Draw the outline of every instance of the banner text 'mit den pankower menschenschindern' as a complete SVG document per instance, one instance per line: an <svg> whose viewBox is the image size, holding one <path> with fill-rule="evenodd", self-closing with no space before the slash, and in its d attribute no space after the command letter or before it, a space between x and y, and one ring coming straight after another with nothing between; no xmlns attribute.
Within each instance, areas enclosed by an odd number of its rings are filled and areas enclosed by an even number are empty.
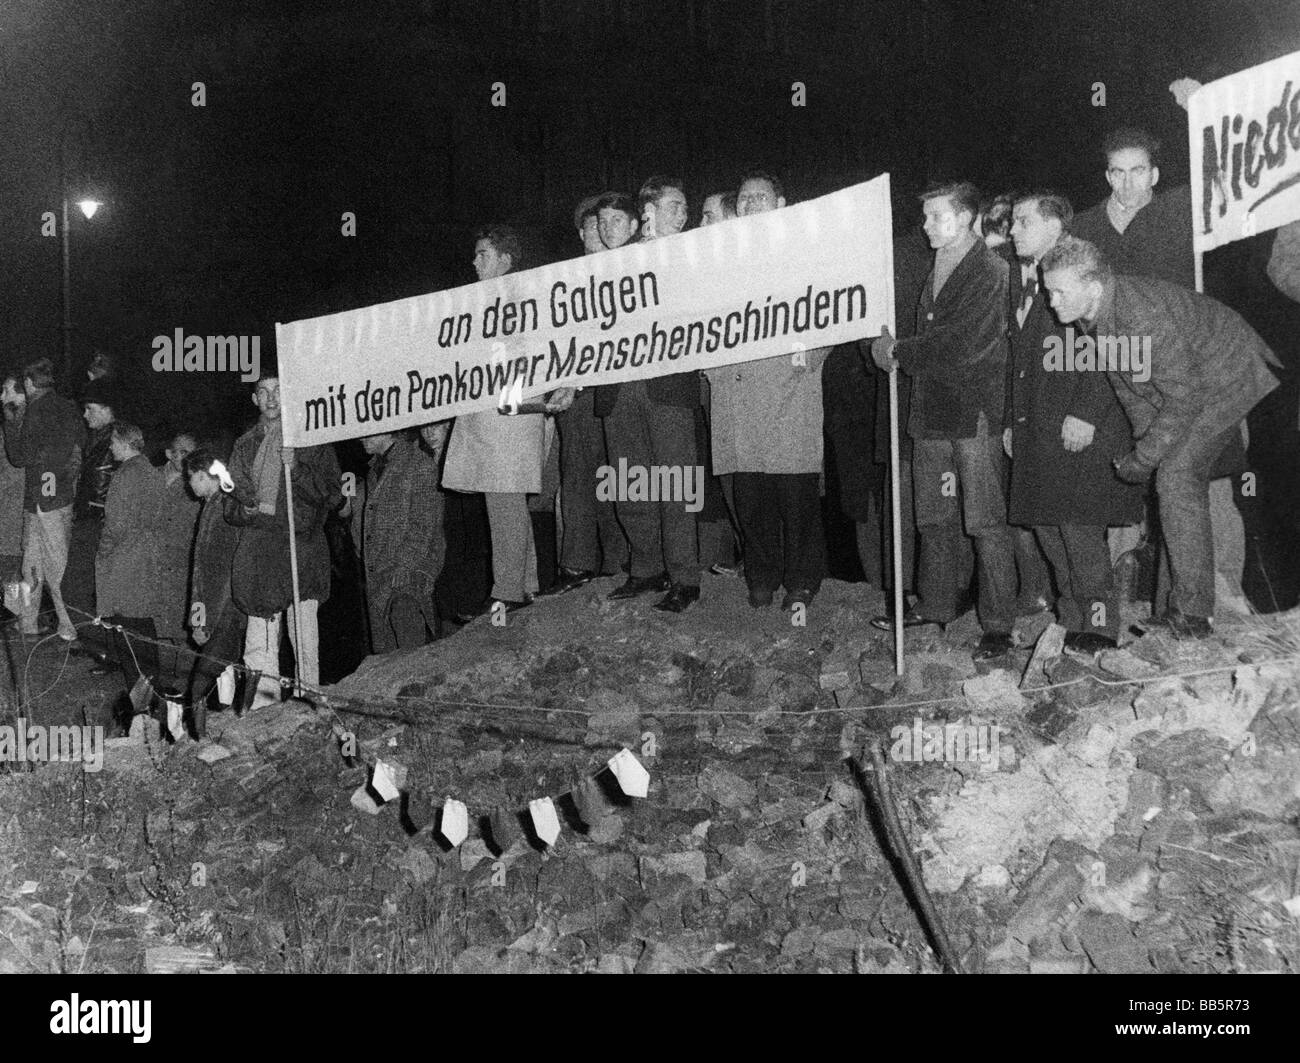
<svg viewBox="0 0 1300 1063"><path fill-rule="evenodd" d="M875 335L893 319L891 214L888 174L868 182L794 206L444 291L277 326L277 348L286 445L307 446L420 425L542 394L555 388L627 381L781 355Z"/></svg>

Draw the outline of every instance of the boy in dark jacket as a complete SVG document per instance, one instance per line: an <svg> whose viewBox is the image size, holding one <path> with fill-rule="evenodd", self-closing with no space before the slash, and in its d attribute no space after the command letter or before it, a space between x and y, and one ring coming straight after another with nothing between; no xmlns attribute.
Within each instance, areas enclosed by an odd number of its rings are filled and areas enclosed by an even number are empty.
<svg viewBox="0 0 1300 1063"><path fill-rule="evenodd" d="M202 502L194 545L190 581L190 605L187 616L194 642L204 650L204 655L197 658L190 676L187 703L194 706L196 731L202 737L206 703L213 685L223 673L229 672L233 691L233 670L226 662L237 660L243 647L247 617L231 597L231 570L241 530L226 522L220 473L224 468L209 449L199 448L188 455L184 463L190 489ZM229 704L229 694L221 700Z"/></svg>

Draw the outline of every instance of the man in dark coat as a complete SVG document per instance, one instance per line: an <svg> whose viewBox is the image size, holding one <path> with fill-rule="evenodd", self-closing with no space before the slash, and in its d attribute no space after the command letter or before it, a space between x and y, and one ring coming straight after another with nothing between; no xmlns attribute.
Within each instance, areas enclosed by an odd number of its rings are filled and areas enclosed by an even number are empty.
<svg viewBox="0 0 1300 1063"><path fill-rule="evenodd" d="M363 491L352 508L353 542L363 566L372 653L376 654L419 647L427 641L426 629L436 635L438 630L433 591L447 551L443 527L444 507L436 460L424 450L414 432L379 434L362 438L362 445L371 459Z"/></svg>
<svg viewBox="0 0 1300 1063"><path fill-rule="evenodd" d="M823 367L824 430L832 455L841 513L855 523L858 556L868 584L882 585L883 560L882 505L883 467L874 461L874 451L877 381L882 376L873 365L865 365L854 342L833 348Z"/></svg>
<svg viewBox="0 0 1300 1063"><path fill-rule="evenodd" d="M102 531L107 497L112 477L119 464L112 455L111 438L119 400L106 381L95 379L85 386L82 399L83 414L88 431L73 506L73 515L68 562L63 581L63 596L69 605L88 613L95 613L95 559ZM82 640L94 642L95 630L83 632Z"/></svg>
<svg viewBox="0 0 1300 1063"><path fill-rule="evenodd" d="M1059 594L1055 603L1058 620L1067 629L1066 648L1092 653L1116 645L1120 612L1106 538L1107 525L1130 525L1141 518L1142 491L1115 478L1112 461L1132 449L1130 426L1110 384L1097 371L1050 371L1044 351L1052 339L1068 343L1066 329L1055 320L1039 281L1039 261L1068 229L1072 213L1068 200L1047 191L1020 197L1013 207L1012 238L1020 261L1011 273L1008 324L1010 348L1004 442L1011 464L1009 518L1012 524L1032 528L1052 568Z"/></svg>
<svg viewBox="0 0 1300 1063"><path fill-rule="evenodd" d="M234 602L231 595L232 565L241 530L225 521L220 466L213 451L198 448L184 459L184 468L191 491L202 503L194 544L187 617L194 641L204 652L195 659L189 681L187 703L191 706L196 733L200 738L205 733L206 700L214 684L241 652L244 644L247 616ZM227 705L233 698L233 683L223 700Z"/></svg>
<svg viewBox="0 0 1300 1063"><path fill-rule="evenodd" d="M53 363L48 359L40 359L23 368L24 401L5 404L4 435L9 463L25 470L22 580L28 590L20 625L23 636L38 636L38 619L43 585L48 585L58 619L58 636L67 643L76 640L77 631L62 598L61 583L67 561L73 502L84 443L84 428L75 404L55 392Z"/></svg>
<svg viewBox="0 0 1300 1063"><path fill-rule="evenodd" d="M1107 136L1103 146L1107 161L1106 177L1112 195L1074 217L1068 232L1097 246L1117 273L1157 277L1189 289L1195 288L1192 209L1189 186L1183 185L1157 196L1155 189L1160 177L1159 158L1160 142L1144 130L1124 127Z"/></svg>
<svg viewBox="0 0 1300 1063"><path fill-rule="evenodd" d="M249 616L244 651L245 665L263 675L252 709L279 700L279 642L281 625L287 614L290 637L294 640L299 681L311 687L319 683L317 610L329 596L331 566L324 525L330 511L342 501L339 466L332 445L290 449L283 445L278 377L266 371L257 383L252 400L260 412L258 423L235 442L229 469L235 490L225 498L225 519L242 529L232 568L232 600ZM293 512L301 608L295 610L289 540L290 511L284 481L284 463L290 464L293 483Z"/></svg>
<svg viewBox="0 0 1300 1063"><path fill-rule="evenodd" d="M1013 535L1006 519L1005 462L1000 435L1005 397L1007 265L971 230L979 203L977 190L966 181L933 188L922 196L926 235L936 252L934 268L918 308L918 335L899 341L887 333L873 342L872 356L882 370L897 362L914 383L909 429L914 451L913 482L921 553L918 575L920 598L903 619L904 626L951 622L959 613L963 529L975 541L979 582L978 612L984 634L974 654L977 661L1001 656L1010 650L1017 582ZM888 628L891 619L879 616L873 623Z"/></svg>
<svg viewBox="0 0 1300 1063"><path fill-rule="evenodd" d="M656 468L681 470L679 483L693 482L698 460L695 435L695 411L699 404L700 384L697 370L604 386L596 392L595 415L603 418L611 465L644 469L653 479ZM629 500L619 499L615 507L632 549L630 577L608 597L617 600L664 589L668 592L654 607L662 611L683 612L700 597L700 566L695 513L687 499ZM684 228L687 218L687 203L681 179L665 176L650 177L640 190L643 241L675 235Z"/></svg>
<svg viewBox="0 0 1300 1063"><path fill-rule="evenodd" d="M1240 431L1240 424L1252 408L1278 384L1268 366L1279 362L1241 317L1215 300L1158 279L1115 275L1099 250L1086 241L1066 236L1042 260L1043 282L1059 321L1079 324L1096 339L1096 364L1102 364L1132 425L1136 447L1114 463L1118 476L1127 482L1142 483L1154 474L1172 581L1169 610L1160 618L1180 638L1202 638L1211 632L1215 596L1214 555L1209 503L1209 481L1218 458Z"/></svg>

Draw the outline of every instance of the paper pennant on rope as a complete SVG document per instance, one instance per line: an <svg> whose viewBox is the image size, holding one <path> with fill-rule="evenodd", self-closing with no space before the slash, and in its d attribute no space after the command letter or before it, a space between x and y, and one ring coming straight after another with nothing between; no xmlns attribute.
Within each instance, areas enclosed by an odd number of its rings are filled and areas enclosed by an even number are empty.
<svg viewBox="0 0 1300 1063"><path fill-rule="evenodd" d="M179 741L183 736L183 706L180 700L164 697L163 700L166 712L166 729L171 738L175 741Z"/></svg>
<svg viewBox="0 0 1300 1063"><path fill-rule="evenodd" d="M549 846L554 844L560 833L560 823L552 800L549 796L530 801L529 809L535 831L540 839Z"/></svg>
<svg viewBox="0 0 1300 1063"><path fill-rule="evenodd" d="M139 674L129 694L129 699L135 715L140 715L145 713L152 700L153 690L150 680L143 674Z"/></svg>
<svg viewBox="0 0 1300 1063"><path fill-rule="evenodd" d="M623 748L609 760L608 765L615 776L626 796L643 798L647 796L650 777L648 772L632 753L627 748Z"/></svg>
<svg viewBox="0 0 1300 1063"><path fill-rule="evenodd" d="M441 824L441 833L453 847L457 847L468 837L468 810L464 803L448 796L443 806Z"/></svg>
<svg viewBox="0 0 1300 1063"><path fill-rule="evenodd" d="M382 760L376 760L372 777L372 786L374 790L385 802L397 799L400 794L396 773L393 766Z"/></svg>

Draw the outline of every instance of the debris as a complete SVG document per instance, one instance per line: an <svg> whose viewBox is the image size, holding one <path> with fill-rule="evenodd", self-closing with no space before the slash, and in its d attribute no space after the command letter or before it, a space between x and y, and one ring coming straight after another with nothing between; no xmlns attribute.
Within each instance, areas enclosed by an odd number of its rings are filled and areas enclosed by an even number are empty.
<svg viewBox="0 0 1300 1063"><path fill-rule="evenodd" d="M1061 656L1064 651L1064 640L1067 632L1065 628L1055 623L1050 623L1038 637L1035 647L1021 679L1021 687L1040 686L1047 682L1046 666L1048 662Z"/></svg>
<svg viewBox="0 0 1300 1063"><path fill-rule="evenodd" d="M376 815L382 810L382 806L375 801L366 785L362 785L355 790L351 796L351 803L354 808L372 815Z"/></svg>
<svg viewBox="0 0 1300 1063"><path fill-rule="evenodd" d="M757 791L755 786L743 778L715 764L711 764L698 776L698 788L712 800L726 808L737 809L752 806L757 799Z"/></svg>
<svg viewBox="0 0 1300 1063"><path fill-rule="evenodd" d="M145 949L145 969L147 974L169 974L212 972L222 967L210 949L195 949L178 946L159 946Z"/></svg>
<svg viewBox="0 0 1300 1063"><path fill-rule="evenodd" d="M197 756L200 761L210 765L232 756L231 751L216 743L205 744L198 751Z"/></svg>
<svg viewBox="0 0 1300 1063"><path fill-rule="evenodd" d="M965 680L962 685L962 693L972 704L974 711L987 715L1023 713L1028 703L1019 691L1012 673L999 667L984 675Z"/></svg>

